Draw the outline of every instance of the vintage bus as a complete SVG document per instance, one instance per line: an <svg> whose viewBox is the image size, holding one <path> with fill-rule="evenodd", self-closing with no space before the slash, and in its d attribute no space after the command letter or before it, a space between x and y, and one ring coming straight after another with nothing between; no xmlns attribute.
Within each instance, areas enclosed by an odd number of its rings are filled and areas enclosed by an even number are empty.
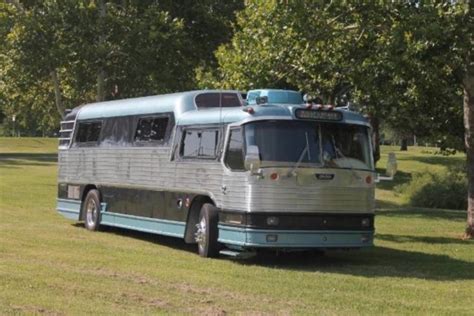
<svg viewBox="0 0 474 316"><path fill-rule="evenodd" d="M204 257L214 257L220 254L235 255L254 253L260 249L299 250L304 249L359 248L373 245L374 225L374 187L375 177L369 123L361 114L320 105L261 102L247 106L237 91L204 90L88 104L77 108L68 113L60 131L57 210L67 218L84 222L86 229L93 231L105 225L182 238L188 243L196 243L199 254Z"/></svg>

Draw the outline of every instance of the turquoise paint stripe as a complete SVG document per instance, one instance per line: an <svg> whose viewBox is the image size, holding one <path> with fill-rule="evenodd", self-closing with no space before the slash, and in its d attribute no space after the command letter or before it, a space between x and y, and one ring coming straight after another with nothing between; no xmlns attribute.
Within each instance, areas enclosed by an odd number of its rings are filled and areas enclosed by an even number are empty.
<svg viewBox="0 0 474 316"><path fill-rule="evenodd" d="M63 199L57 199L57 206L56 208L59 213L68 219L77 220L79 219L80 208L81 206L81 201L77 200Z"/></svg>
<svg viewBox="0 0 474 316"><path fill-rule="evenodd" d="M185 223L183 222L173 221L153 218L149 218L117 213L106 212L102 212L101 224L111 226L151 233L163 235L184 238L185 228Z"/></svg>
<svg viewBox="0 0 474 316"><path fill-rule="evenodd" d="M358 231L325 231L267 230L263 230L232 227L223 225L219 225L219 242L226 244L251 247L288 248L306 248L357 247L355 248L373 246L373 231L364 232ZM267 235L277 235L277 242L267 242ZM368 238L367 242L362 241L363 238Z"/></svg>

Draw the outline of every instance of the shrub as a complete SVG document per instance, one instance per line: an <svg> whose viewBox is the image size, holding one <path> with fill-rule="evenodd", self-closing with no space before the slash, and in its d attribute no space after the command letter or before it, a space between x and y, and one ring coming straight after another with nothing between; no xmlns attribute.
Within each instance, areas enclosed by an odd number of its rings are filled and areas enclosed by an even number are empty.
<svg viewBox="0 0 474 316"><path fill-rule="evenodd" d="M410 205L415 206L431 208L456 209L463 210L467 209L467 180L465 168L457 166L441 172L426 171L422 173L418 173L414 174L411 181L407 184L397 187L397 191L406 197Z"/></svg>

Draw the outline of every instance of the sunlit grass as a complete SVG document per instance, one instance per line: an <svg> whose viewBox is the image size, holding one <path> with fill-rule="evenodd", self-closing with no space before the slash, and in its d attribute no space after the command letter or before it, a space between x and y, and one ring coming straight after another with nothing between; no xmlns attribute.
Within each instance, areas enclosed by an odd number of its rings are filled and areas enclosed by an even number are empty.
<svg viewBox="0 0 474 316"><path fill-rule="evenodd" d="M395 183L382 183L377 195L381 208L377 211L375 248L369 250L329 252L324 256L298 254L268 255L245 261L225 259L207 260L198 257L194 248L177 239L113 229L95 233L88 232L83 227L61 217L55 210L57 165L55 161L56 139L12 139L0 138L0 314L147 314L154 313L205 314L241 313L268 314L472 314L472 297L474 290L474 242L460 240L465 224L465 212L407 208L391 190L392 186L406 180L396 178ZM438 156L410 148L407 153L397 153L400 175L407 177L413 172L425 168L443 168L448 164L464 160L463 156L448 157ZM385 149L380 166L384 165Z"/></svg>

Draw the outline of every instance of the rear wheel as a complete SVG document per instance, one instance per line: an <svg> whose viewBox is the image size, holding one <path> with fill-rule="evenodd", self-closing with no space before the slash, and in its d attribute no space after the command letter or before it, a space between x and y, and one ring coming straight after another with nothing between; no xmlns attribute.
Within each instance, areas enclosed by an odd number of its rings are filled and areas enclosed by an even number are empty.
<svg viewBox="0 0 474 316"><path fill-rule="evenodd" d="M88 192L84 202L83 211L86 229L92 231L96 231L99 229L101 217L100 210L100 203L99 192L94 189Z"/></svg>
<svg viewBox="0 0 474 316"><path fill-rule="evenodd" d="M197 225L197 230L195 235L195 239L198 245L198 252L201 257L217 257L219 253L220 246L217 240L218 238L218 215L217 208L211 204L207 203L202 206L200 211L199 220Z"/></svg>

